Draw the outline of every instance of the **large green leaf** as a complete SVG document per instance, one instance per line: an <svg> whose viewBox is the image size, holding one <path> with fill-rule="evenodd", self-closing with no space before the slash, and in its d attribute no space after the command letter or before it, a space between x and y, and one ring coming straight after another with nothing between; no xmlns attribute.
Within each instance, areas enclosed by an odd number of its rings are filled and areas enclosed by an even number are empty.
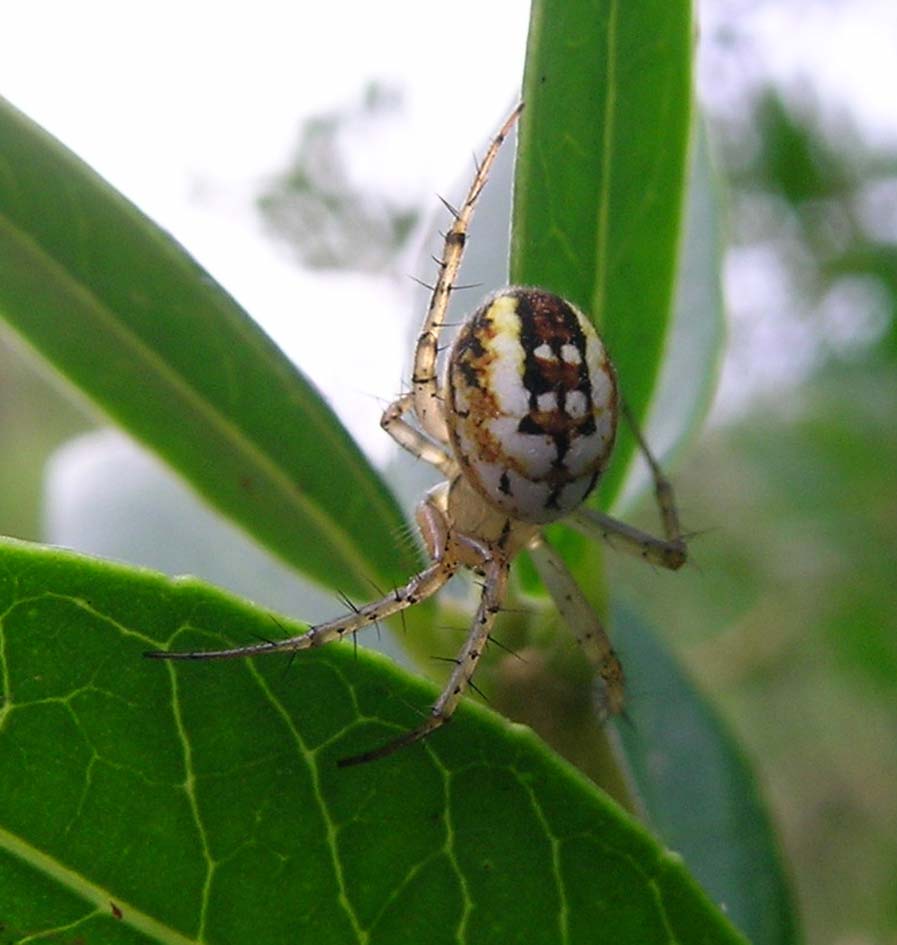
<svg viewBox="0 0 897 945"><path fill-rule="evenodd" d="M774 830L755 778L743 754L721 720L669 653L644 623L631 612L619 610L614 614L629 678L638 695L631 699L626 719L614 723L649 822L661 840L682 855L690 870L714 900L725 903L727 914L755 945L791 945L800 940L793 904Z"/></svg>
<svg viewBox="0 0 897 945"><path fill-rule="evenodd" d="M404 521L393 498L319 394L225 292L178 245L66 149L0 99L0 312L29 343L81 389L107 414L155 450L211 502L284 560L318 580L363 593L370 589L364 578L386 583L402 578L411 564L394 543L371 540L371 535L390 534Z"/></svg>
<svg viewBox="0 0 897 945"><path fill-rule="evenodd" d="M692 104L691 65L694 28L689 0L650 0L638 4L614 0L573 3L563 0L534 0L523 92L526 108L522 118L515 188L510 276L515 283L542 286L567 297L589 313L604 336L618 371L622 392L637 417L644 416L655 384L669 324L682 222ZM618 440L615 460L602 485L602 500L608 505L619 489L634 443L625 429Z"/></svg>
<svg viewBox="0 0 897 945"><path fill-rule="evenodd" d="M546 752L530 733L470 704L462 708L454 725L420 745L368 766L339 770L335 761L412 723L434 694L431 687L401 674L379 656L334 645L290 663L284 658L221 664L161 664L140 658L146 647L207 645L276 630L270 616L209 587L7 541L0 548L0 594L3 702L0 711L0 921L12 941L39 936L109 942L337 942L530 942L690 943L735 943L744 941L698 889L681 864L573 770Z"/></svg>

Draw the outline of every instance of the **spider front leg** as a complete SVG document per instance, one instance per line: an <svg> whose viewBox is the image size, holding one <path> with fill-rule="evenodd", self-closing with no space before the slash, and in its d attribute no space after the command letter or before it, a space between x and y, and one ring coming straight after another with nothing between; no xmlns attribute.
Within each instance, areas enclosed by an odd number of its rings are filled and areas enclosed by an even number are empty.
<svg viewBox="0 0 897 945"><path fill-rule="evenodd" d="M437 489L432 491L419 505L416 518L425 544L433 562L429 567L415 575L404 584L378 600L367 604L342 617L314 625L304 633L280 640L264 641L246 646L217 650L176 652L168 651L149 651L144 654L148 658L170 660L217 660L243 658L277 652L291 652L310 649L344 638L410 607L432 596L442 588L458 569L459 562L445 553L448 530Z"/></svg>
<svg viewBox="0 0 897 945"><path fill-rule="evenodd" d="M534 564L542 580L549 592L562 618L581 646L586 657L594 668L604 687L602 705L605 715L615 715L622 711L624 703L624 676L622 667L605 630L585 595L571 574L562 558L549 543L540 536L528 546Z"/></svg>
<svg viewBox="0 0 897 945"><path fill-rule="evenodd" d="M409 424L403 417L414 408L414 394L408 393L393 401L386 409L381 418L381 426L400 446L413 455L436 467L448 478L452 478L458 468L454 459L440 446Z"/></svg>
<svg viewBox="0 0 897 945"><path fill-rule="evenodd" d="M450 479L456 472L458 466L439 444L448 444L448 433L444 411L438 388L438 370L439 334L443 327L449 300L463 255L467 232L476 204L501 145L516 121L523 107L522 103L515 108L489 146L460 209L449 208L453 215L453 222L446 235L437 279L432 292L426 316L415 346L411 393L399 397L382 414L381 425L403 448L439 469ZM412 427L403 417L412 410L423 432Z"/></svg>
<svg viewBox="0 0 897 945"><path fill-rule="evenodd" d="M630 411L624 403L623 411L653 478L655 495L665 536L661 539L600 512L583 508L576 511L569 520L569 524L589 537L606 540L615 548L667 569L677 570L684 565L687 559L687 546L682 533L672 487L652 453Z"/></svg>
<svg viewBox="0 0 897 945"><path fill-rule="evenodd" d="M483 551L485 559L483 566L484 575L483 588L476 616L464 645L455 662L455 667L441 694L423 723L413 729L375 749L338 761L339 767L346 767L381 759L430 735L450 720L470 683L487 642L507 589L509 563L505 556L487 549ZM453 540L478 549L484 547L479 541L456 535ZM446 557L454 558L451 548Z"/></svg>
<svg viewBox="0 0 897 945"><path fill-rule="evenodd" d="M440 590L454 574L458 565L443 559L437 561L383 598L358 608L348 615L314 625L304 633L280 640L267 640L246 646L217 650L187 651L146 651L143 656L154 659L169 660L217 660L243 658L278 652L290 652L310 649L341 639L389 617L430 597Z"/></svg>
<svg viewBox="0 0 897 945"><path fill-rule="evenodd" d="M414 412L424 432L439 442L447 442L447 428L438 390L437 369L439 338L452 289L462 260L469 225L476 204L500 148L523 109L522 103L515 108L491 143L478 167L464 202L458 210L447 205L454 219L446 235L437 279L431 297L427 314L416 344L412 380Z"/></svg>

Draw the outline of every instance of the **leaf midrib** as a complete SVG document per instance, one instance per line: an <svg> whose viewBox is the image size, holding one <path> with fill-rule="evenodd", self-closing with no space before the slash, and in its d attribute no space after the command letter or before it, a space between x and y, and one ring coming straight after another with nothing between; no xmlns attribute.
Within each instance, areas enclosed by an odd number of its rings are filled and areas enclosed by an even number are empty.
<svg viewBox="0 0 897 945"><path fill-rule="evenodd" d="M19 860L73 892L86 902L95 905L94 915L113 918L113 903L121 912L121 919L115 919L165 945L196 945L197 940L186 936L162 922L153 918L99 885L90 881L55 858L25 841L14 833L0 827L0 847ZM78 924L92 917L89 912L78 920Z"/></svg>
<svg viewBox="0 0 897 945"><path fill-rule="evenodd" d="M597 238L596 271L593 299L593 321L599 329L603 326L609 251L607 235L609 224L613 136L614 132L614 111L616 104L616 58L617 0L611 0L608 16L605 86L605 103L602 136L602 163L601 186L597 210Z"/></svg>

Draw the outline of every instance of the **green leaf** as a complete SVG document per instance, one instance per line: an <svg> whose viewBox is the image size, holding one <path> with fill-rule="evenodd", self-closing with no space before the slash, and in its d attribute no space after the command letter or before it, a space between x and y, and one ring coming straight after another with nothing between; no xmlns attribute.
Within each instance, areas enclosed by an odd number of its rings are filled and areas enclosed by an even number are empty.
<svg viewBox="0 0 897 945"><path fill-rule="evenodd" d="M630 4L617 0L574 4L566 0L538 0L533 4L523 94L526 105L520 128L520 146L516 174L510 278L514 283L543 286L565 296L589 313L602 333L618 370L622 392L637 417L644 416L655 385L669 324L682 221L692 103L691 58L694 28L689 0L654 0ZM614 463L602 482L601 501L609 506L619 489L635 444L625 428L619 436Z"/></svg>
<svg viewBox="0 0 897 945"><path fill-rule="evenodd" d="M0 916L6 936L118 942L371 942L587 942L600 936L619 945L680 942L735 943L744 941L696 887L680 863L576 772L549 754L529 732L471 704L462 707L454 724L422 744L375 764L339 770L335 761L412 723L433 695L432 687L403 675L379 656L334 645L296 659L174 665L143 660L141 651L160 646L190 647L272 633L271 617L210 587L6 541L0 547L3 703L0 712Z"/></svg>
<svg viewBox="0 0 897 945"><path fill-rule="evenodd" d="M721 281L725 235L722 187L714 166L706 130L702 122L695 122L685 213L685 234L672 315L655 390L642 428L655 455L667 463L694 439L710 406L716 385L726 337L725 310ZM646 467L639 465L631 470L626 482L624 500L649 489L650 483Z"/></svg>
<svg viewBox="0 0 897 945"><path fill-rule="evenodd" d="M696 121L685 213L685 237L676 288L673 315L651 412L646 428L652 435L652 445L661 454L680 449L696 431L709 408L714 392L726 335L725 310L721 281L725 240L725 211L721 183L714 165L706 127Z"/></svg>
<svg viewBox="0 0 897 945"><path fill-rule="evenodd" d="M214 505L287 562L321 582L332 583L336 576L345 591L368 592L367 578L386 584L404 575L414 563L391 542L371 541L371 534L390 534L404 522L394 499L319 394L225 292L179 246L65 148L0 99L0 311L18 333L118 423L156 451Z"/></svg>
<svg viewBox="0 0 897 945"><path fill-rule="evenodd" d="M727 914L755 945L792 945L800 940L792 899L770 817L753 774L746 759L719 717L703 698L667 650L632 612L617 610L614 623L620 630L620 650L635 692L627 709L627 719L614 724L650 823L661 840L677 852L713 900L725 904Z"/></svg>

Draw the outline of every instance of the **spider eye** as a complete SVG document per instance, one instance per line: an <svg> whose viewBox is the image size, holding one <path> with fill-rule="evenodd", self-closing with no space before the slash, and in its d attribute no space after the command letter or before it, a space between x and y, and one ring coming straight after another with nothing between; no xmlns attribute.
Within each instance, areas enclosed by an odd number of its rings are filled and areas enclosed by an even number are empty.
<svg viewBox="0 0 897 945"><path fill-rule="evenodd" d="M452 348L447 372L447 420L452 447L467 479L494 506L519 520L540 523L563 517L579 505L593 488L609 458L616 430L617 396L615 372L602 343L590 322L575 306L556 295L537 289L507 288L488 298L465 322Z"/></svg>

